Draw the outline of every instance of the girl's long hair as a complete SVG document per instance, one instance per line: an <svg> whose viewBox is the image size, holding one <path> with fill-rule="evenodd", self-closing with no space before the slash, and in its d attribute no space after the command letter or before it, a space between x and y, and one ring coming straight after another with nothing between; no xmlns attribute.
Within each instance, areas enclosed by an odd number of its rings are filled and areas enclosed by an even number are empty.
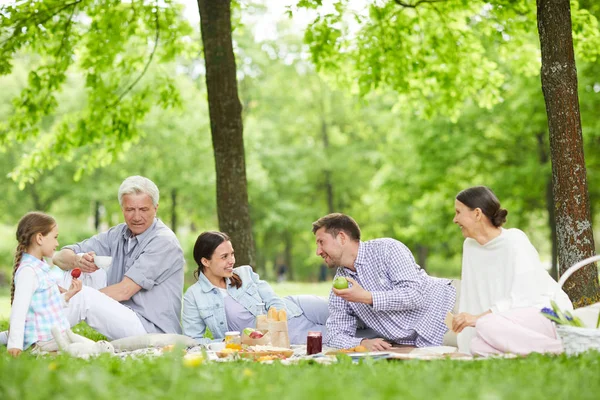
<svg viewBox="0 0 600 400"><path fill-rule="evenodd" d="M23 255L32 243L32 239L36 234L40 233L44 236L50 233L56 224L56 222L53 217L41 212L29 212L22 217L19 221L16 234L17 244L14 261L12 282L11 289L11 306L14 300L15 284L15 276Z"/></svg>

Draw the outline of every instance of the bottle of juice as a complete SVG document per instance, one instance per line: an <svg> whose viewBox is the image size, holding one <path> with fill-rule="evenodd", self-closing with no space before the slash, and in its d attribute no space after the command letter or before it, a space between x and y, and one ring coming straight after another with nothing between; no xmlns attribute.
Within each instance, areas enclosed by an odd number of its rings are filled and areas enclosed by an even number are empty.
<svg viewBox="0 0 600 400"><path fill-rule="evenodd" d="M230 331L225 333L225 347L230 349L237 350L241 350L241 336L239 331Z"/></svg>

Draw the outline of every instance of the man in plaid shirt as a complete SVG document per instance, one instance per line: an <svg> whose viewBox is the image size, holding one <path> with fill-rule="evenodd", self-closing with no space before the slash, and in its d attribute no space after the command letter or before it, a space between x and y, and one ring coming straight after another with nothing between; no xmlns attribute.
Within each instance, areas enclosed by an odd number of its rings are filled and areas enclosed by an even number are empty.
<svg viewBox="0 0 600 400"><path fill-rule="evenodd" d="M391 238L376 239L365 242L360 242L360 228L352 218L343 214L335 213L324 216L314 223L312 230L315 235L317 248L316 254L322 257L329 268L337 268L336 278L341 276L347 279L350 287L346 289L332 289L329 299L329 316L326 325L325 345L337 348L350 348L361 344L371 351L385 350L396 344L420 347L441 345L447 329L444 322L445 315L453 309L457 293L450 280L431 277L417 265L410 251L400 242ZM360 318L368 328L376 332L378 337L367 339L356 337L357 322Z"/></svg>

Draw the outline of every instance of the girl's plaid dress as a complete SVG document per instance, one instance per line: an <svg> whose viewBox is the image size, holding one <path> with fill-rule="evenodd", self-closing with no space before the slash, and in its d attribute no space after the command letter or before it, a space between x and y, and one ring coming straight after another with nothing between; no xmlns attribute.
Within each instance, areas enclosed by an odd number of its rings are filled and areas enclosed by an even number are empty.
<svg viewBox="0 0 600 400"><path fill-rule="evenodd" d="M40 341L47 341L52 339L51 327L55 325L59 325L62 331L69 329L69 324L62 309L63 308L57 283L50 273L50 266L45 262L29 254L24 253L15 276L15 280L24 267L30 267L35 271L39 285L32 297L31 302L26 317L24 331L24 342L23 349L25 350L33 344Z"/></svg>

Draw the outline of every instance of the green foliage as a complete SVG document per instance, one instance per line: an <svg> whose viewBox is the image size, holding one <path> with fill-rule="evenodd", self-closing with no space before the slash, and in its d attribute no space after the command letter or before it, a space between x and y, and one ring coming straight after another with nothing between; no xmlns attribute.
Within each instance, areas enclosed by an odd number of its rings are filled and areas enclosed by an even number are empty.
<svg viewBox="0 0 600 400"><path fill-rule="evenodd" d="M480 2L421 3L413 10L390 1L370 2L365 13L351 10L349 1L337 1L330 15L323 13L307 30L309 49L289 21L276 21L277 39L258 43L251 32L262 27L242 23L244 12L259 17L266 7L254 2L237 4L234 35L240 93L244 108L245 142L251 212L259 262L255 266L266 279L274 279L273 265L287 253L296 279L316 281L321 261L316 255L310 222L329 212L327 185L331 186L333 209L353 215L361 226L364 240L387 235L404 241L417 256L423 250L428 272L440 276L459 276L463 236L452 223L454 195L467 186L484 183L494 189L509 212L508 226L521 228L529 235L545 261L550 257L545 191L550 174L546 116L539 84L539 45L531 2L502 0L491 2L492 9ZM50 85L50 73L58 74L57 58L44 51L64 35L69 8L43 26L53 35L34 35L39 45L18 35L10 42L23 45L15 55L2 46L4 68L13 72L0 78L0 133L4 144L0 158L0 214L1 232L0 265L6 272L12 261L14 226L23 213L35 208L52 213L59 220L61 245L78 241L94 233L93 216L99 203L101 229L123 221L115 195L121 180L136 173L151 177L162 191L158 216L170 225L173 213L177 215L177 231L188 261L187 283L193 282L192 247L199 231L218 228L215 206L215 178L202 61L187 55L199 46L199 32L192 32L169 1L154 14L150 3L83 1L77 3L72 26L72 57L62 60L69 63L59 86L52 94L47 115L39 111L45 103L37 97L21 108L32 75L38 74L39 85ZM581 1L578 9L573 6L575 43L577 50L581 108L592 211L597 218L600 208L600 125L599 64L593 61L599 6ZM158 48L145 74L118 105L105 112L100 105L113 104L142 73L153 47L157 14L161 28L174 21L173 32L160 32ZM44 1L25 5L10 21L36 7L41 11L70 4ZM321 1L305 1L303 5L320 10ZM11 128L15 117L24 130ZM90 7L90 18L78 13ZM172 100L178 107L162 107Z"/></svg>
<svg viewBox="0 0 600 400"><path fill-rule="evenodd" d="M37 139L36 145L19 163L12 176L22 187L40 177L40 171L54 168L63 160L72 161L76 156L78 169L75 178L79 179L86 169L105 166L140 137L139 123L153 106L170 107L181 104L173 77L159 68L151 81L143 79L153 60L160 63L173 61L186 47L191 28L181 15L181 7L169 0L154 4L139 0L124 3L119 0L92 1L88 0L74 0L70 2L46 0L20 3L2 6L0 25L2 45L0 49L0 74L10 74L16 56L32 54L27 84L13 103L11 117L0 125L0 146L6 146L15 140ZM77 72L86 94L84 107L56 118L59 107L57 96L73 70ZM51 115L54 120L47 129L42 129L43 121Z"/></svg>

